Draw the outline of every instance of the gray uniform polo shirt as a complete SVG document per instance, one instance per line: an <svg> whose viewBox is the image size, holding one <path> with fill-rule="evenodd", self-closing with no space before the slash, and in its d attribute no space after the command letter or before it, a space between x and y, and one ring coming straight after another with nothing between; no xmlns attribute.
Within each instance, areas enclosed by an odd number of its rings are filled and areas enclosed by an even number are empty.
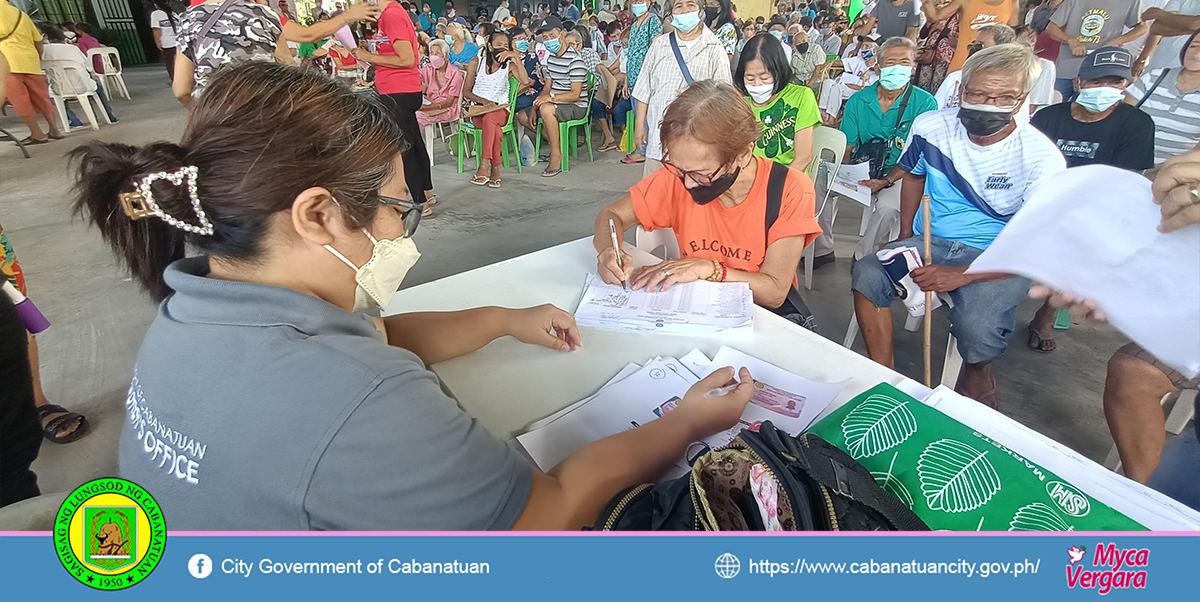
<svg viewBox="0 0 1200 602"><path fill-rule="evenodd" d="M303 293L278 287L205 278L209 266L204 257L179 260L166 270L166 283L176 292L161 304L138 354L119 450L120 476L144 486L163 507L168 528L175 530L478 530L511 528L525 507L531 488L531 467L508 446L496 439L440 389L436 376L410 351L388 346L370 320Z"/></svg>

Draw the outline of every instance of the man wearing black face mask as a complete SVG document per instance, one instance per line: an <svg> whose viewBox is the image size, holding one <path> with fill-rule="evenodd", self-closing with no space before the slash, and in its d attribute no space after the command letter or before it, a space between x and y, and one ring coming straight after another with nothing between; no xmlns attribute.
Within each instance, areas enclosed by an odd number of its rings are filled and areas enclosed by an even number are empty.
<svg viewBox="0 0 1200 602"><path fill-rule="evenodd" d="M989 246L1015 212L1022 207L1033 187L1046 177L1065 169L1065 160L1055 144L1032 127L1013 118L1040 73L1039 61L1027 47L1006 43L976 53L964 65L962 106L924 114L915 120L898 167L905 172L901 192L901 239L886 248L911 247L921 253L923 224L918 212L923 194L931 197L932 264L911 270L912 281L922 290L948 294L953 306L949 310L952 331L964 364L955 390L994 408L997 403L995 378L989 363L1005 351L1008 335L1015 327L1015 307L1027 296L1030 280L1005 274L964 274L971 262ZM889 367L893 365L891 305L898 290L877 256L868 255L854 265L852 276L856 316L872 359Z"/></svg>

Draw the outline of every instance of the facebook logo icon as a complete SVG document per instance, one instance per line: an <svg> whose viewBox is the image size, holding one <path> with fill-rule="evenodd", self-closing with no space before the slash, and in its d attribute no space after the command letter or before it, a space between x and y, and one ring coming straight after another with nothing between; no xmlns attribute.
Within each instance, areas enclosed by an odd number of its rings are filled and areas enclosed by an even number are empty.
<svg viewBox="0 0 1200 602"><path fill-rule="evenodd" d="M188 569L191 575L198 579L203 579L210 575L212 571L212 562L210 557L204 554L197 554L192 556L188 563Z"/></svg>

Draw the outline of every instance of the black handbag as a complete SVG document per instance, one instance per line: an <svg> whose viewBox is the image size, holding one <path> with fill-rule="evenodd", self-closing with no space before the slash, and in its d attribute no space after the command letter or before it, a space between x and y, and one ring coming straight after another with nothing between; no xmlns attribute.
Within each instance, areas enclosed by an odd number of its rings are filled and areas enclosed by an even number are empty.
<svg viewBox="0 0 1200 602"><path fill-rule="evenodd" d="M887 174L884 167L893 149L897 143L896 141L907 105L914 86L910 83L902 98L892 135L885 139L876 138L858 145L851 154L850 163L857 164L868 161L870 162L870 175L872 179L883 179Z"/></svg>
<svg viewBox="0 0 1200 602"><path fill-rule="evenodd" d="M659 531L664 530L767 530L748 480L751 465L762 465L778 485L778 519L782 530L807 531L928 531L929 527L900 500L877 484L870 472L844 452L816 435L804 434L793 438L768 422L761 423L757 431L745 429L726 447L705 452L694 460L691 474L659 484L644 484L622 491L607 504L592 529L597 530Z"/></svg>

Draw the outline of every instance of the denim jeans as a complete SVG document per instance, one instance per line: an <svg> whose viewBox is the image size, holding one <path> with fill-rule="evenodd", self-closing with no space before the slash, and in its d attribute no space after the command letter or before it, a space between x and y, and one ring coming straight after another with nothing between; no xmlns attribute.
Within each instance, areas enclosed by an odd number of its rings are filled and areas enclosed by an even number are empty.
<svg viewBox="0 0 1200 602"><path fill-rule="evenodd" d="M973 364L994 359L1003 353L1007 345L1007 336L1015 329L1015 307L1027 297L1031 281L1024 277L1014 276L1003 280L971 283L948 293L953 305L949 310L951 332L957 340L958 349L965 362ZM897 296L896 287L884 269L876 254L870 253L855 263L852 273L852 289L861 293L878 307L889 307ZM931 237L931 252L934 265L957 266L968 265L984 251L960 242ZM922 237L914 237L887 245L886 248L911 247L923 250Z"/></svg>
<svg viewBox="0 0 1200 602"><path fill-rule="evenodd" d="M1193 429L1186 429L1165 448L1160 464L1148 481L1148 486L1196 510L1200 510L1200 429L1195 428L1200 422L1193 422ZM1196 402L1197 420L1200 420L1200 397Z"/></svg>
<svg viewBox="0 0 1200 602"><path fill-rule="evenodd" d="M97 91L97 95L99 98L104 109L108 116L110 121L117 122L118 120L114 115L108 102L105 98L102 91ZM84 125L72 110L68 104L66 110L69 126L74 127L78 127Z"/></svg>

